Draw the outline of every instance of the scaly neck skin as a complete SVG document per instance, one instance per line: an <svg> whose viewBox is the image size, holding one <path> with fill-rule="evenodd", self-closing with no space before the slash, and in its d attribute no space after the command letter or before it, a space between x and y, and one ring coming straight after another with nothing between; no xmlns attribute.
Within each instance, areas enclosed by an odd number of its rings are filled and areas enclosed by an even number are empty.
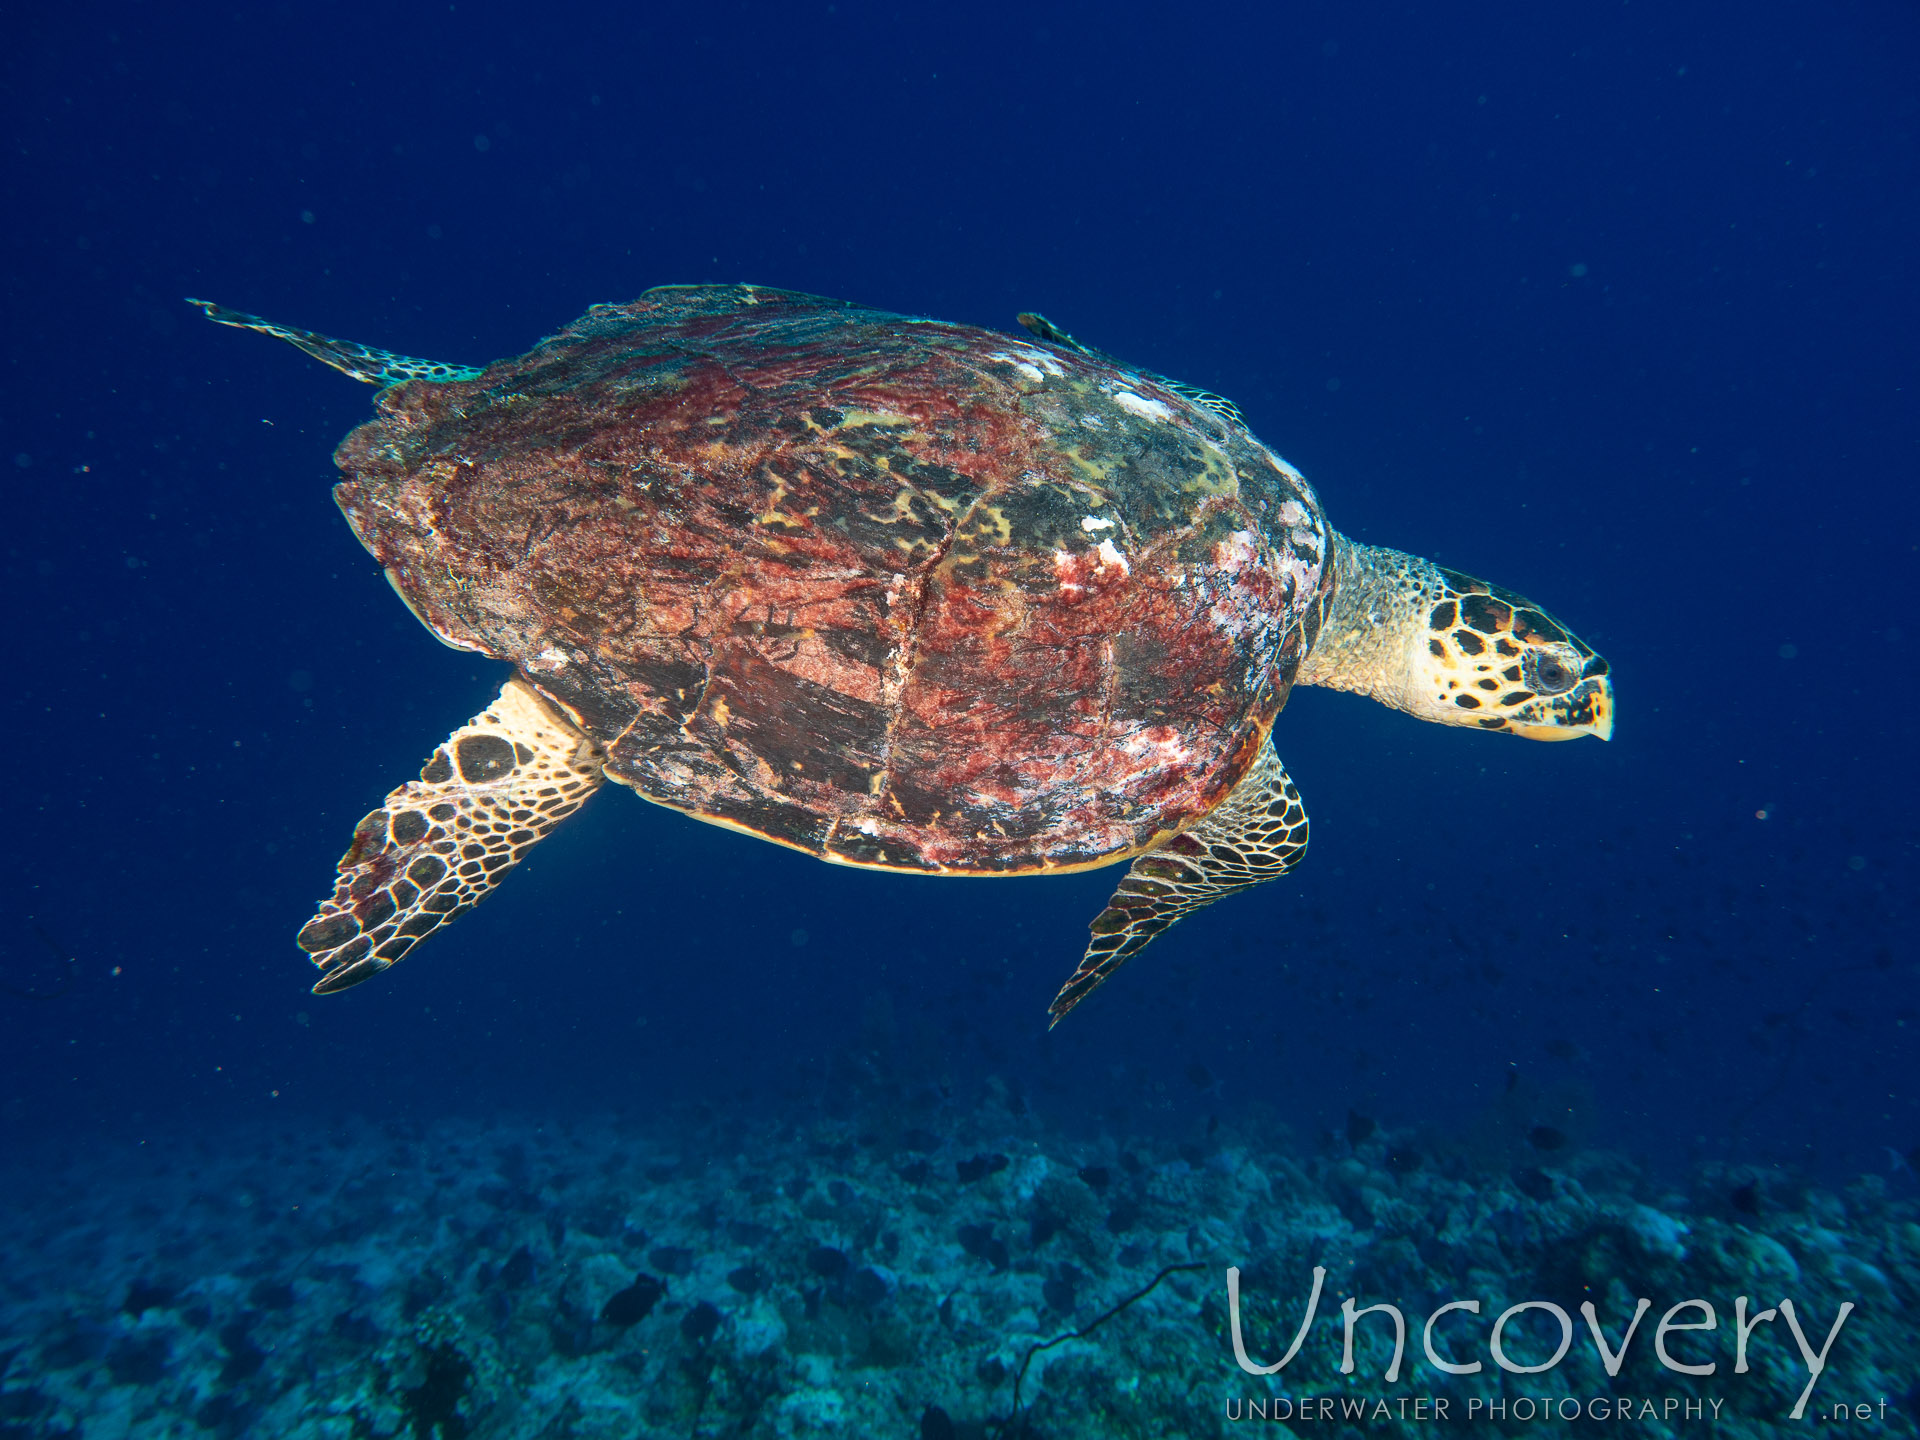
<svg viewBox="0 0 1920 1440"><path fill-rule="evenodd" d="M1334 531L1331 560L1335 573L1331 604L1312 649L1296 675L1295 683L1363 694L1393 708L1424 716L1429 707L1419 702L1411 662L1415 648L1425 643L1431 606L1450 590L1438 566L1425 559L1384 547L1366 546Z"/></svg>

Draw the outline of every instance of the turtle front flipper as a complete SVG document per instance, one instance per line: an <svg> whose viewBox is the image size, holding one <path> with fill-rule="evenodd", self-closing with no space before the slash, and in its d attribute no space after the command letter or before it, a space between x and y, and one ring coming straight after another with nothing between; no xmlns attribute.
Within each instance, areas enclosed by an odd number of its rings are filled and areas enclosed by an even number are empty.
<svg viewBox="0 0 1920 1440"><path fill-rule="evenodd" d="M1269 743L1262 746L1259 759L1223 801L1198 823L1134 861L1105 908L1090 924L1091 938L1080 965L1049 1006L1050 1028L1147 944L1186 915L1221 898L1286 873L1304 856L1308 841L1308 820L1297 791Z"/></svg>
<svg viewBox="0 0 1920 1440"><path fill-rule="evenodd" d="M209 319L223 325L254 330L286 341L355 380L385 386L416 379L440 382L473 380L483 372L478 368L410 357L292 327L287 327L204 300L187 297L185 302L201 308Z"/></svg>
<svg viewBox="0 0 1920 1440"><path fill-rule="evenodd" d="M419 777L391 791L381 807L361 820L339 865L335 890L298 934L297 943L324 972L312 993L328 994L354 986L387 968L434 930L474 906L525 853L602 784L602 753L558 709L516 675L487 709L452 734L427 761Z"/></svg>

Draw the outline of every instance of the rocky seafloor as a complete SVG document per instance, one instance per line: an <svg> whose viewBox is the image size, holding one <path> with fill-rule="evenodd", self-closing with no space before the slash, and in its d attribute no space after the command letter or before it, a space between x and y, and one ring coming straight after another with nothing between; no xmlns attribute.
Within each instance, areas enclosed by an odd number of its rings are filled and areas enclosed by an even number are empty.
<svg viewBox="0 0 1920 1440"><path fill-rule="evenodd" d="M1780 1170L1707 1166L1682 1183L1658 1182L1619 1157L1537 1130L1518 1148L1454 1145L1362 1121L1304 1145L1259 1117L1196 1124L1190 1138L1069 1134L990 1083L977 1099L779 1115L701 1107L650 1120L495 1118L231 1131L73 1145L0 1171L0 1439L244 1436L488 1440L494 1437L1053 1437L1426 1434L1776 1435L1837 1422L1885 1436L1913 1435L1920 1394L1920 1207L1910 1172L1826 1190ZM1512 1373L1492 1359L1488 1332L1510 1304L1555 1301L1573 1326L1564 1360L1538 1373ZM1781 1318L1753 1330L1747 1374L1734 1373L1736 1296L1758 1311L1787 1299L1816 1352L1845 1300L1854 1302L1799 1422L1789 1419L1810 1368ZM1294 1336L1316 1264L1326 1271L1318 1313L1296 1357L1272 1378L1242 1372L1229 1334L1226 1267L1240 1268L1243 1343L1253 1361L1279 1360ZM1501 1353L1514 1365L1545 1362L1561 1337L1553 1312L1537 1308L1507 1322ZM1352 1374L1342 1374L1342 1301L1396 1304L1408 1318L1405 1361L1389 1382L1394 1327L1385 1311L1358 1319ZM1671 1361L1717 1369L1688 1375L1658 1362L1655 1330L1670 1308L1692 1298L1711 1303L1718 1328L1659 1336ZM1641 1296L1653 1301L1614 1377L1605 1372L1579 1306L1590 1301L1613 1348ZM1438 1372L1420 1342L1427 1315L1450 1300L1478 1300L1436 1326L1438 1353L1482 1368L1465 1377Z"/></svg>

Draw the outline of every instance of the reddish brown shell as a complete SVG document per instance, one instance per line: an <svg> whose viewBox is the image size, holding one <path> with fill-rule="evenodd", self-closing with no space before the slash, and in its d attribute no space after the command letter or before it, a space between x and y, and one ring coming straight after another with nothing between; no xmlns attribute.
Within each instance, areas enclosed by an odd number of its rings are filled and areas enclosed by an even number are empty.
<svg viewBox="0 0 1920 1440"><path fill-rule="evenodd" d="M418 616L447 641L509 661L607 747L609 775L654 800L833 860L907 870L987 873L1085 867L1143 850L1213 808L1251 763L1318 625L1329 576L1325 522L1310 487L1242 428L1150 376L1078 350L786 292L748 287L672 287L592 311L555 338L464 383L408 382L381 393L378 416L340 445L338 504Z"/></svg>

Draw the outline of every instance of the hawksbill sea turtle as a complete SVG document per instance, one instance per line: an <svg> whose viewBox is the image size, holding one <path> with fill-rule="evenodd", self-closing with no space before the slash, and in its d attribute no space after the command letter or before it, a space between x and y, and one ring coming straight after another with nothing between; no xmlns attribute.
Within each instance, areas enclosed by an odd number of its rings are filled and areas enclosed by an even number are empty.
<svg viewBox="0 0 1920 1440"><path fill-rule="evenodd" d="M629 304L600 305L526 354L478 369L396 356L193 300L216 322L270 333L379 390L376 415L338 446L335 502L409 608L440 640L513 666L498 696L356 826L331 895L296 936L330 994L370 979L483 897L531 846L610 778L672 809L840 863L931 876L1070 872L1130 860L1077 969L1049 1006L1054 1023L1182 915L1293 868L1307 848L1307 814L1268 737L1294 684L1346 689L1434 722L1537 739L1610 736L1614 704L1606 662L1543 609L1518 595L1420 558L1338 535L1303 476L1259 441L1227 400L1114 360L1031 314L1020 337L747 284L656 287Z"/></svg>

